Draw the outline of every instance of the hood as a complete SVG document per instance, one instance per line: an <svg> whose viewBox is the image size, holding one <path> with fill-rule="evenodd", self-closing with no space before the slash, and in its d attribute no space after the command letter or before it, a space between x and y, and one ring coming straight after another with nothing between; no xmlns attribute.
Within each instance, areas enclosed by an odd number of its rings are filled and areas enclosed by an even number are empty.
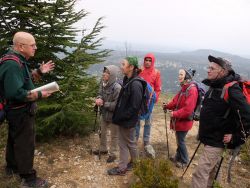
<svg viewBox="0 0 250 188"><path fill-rule="evenodd" d="M232 71L229 73L230 74L222 78L215 80L210 80L206 79L201 82L208 86L210 86L214 88L223 88L225 84L233 81L237 81L241 80L241 78L239 74L237 74L233 71Z"/></svg>
<svg viewBox="0 0 250 188"><path fill-rule="evenodd" d="M149 53L145 55L143 62L143 68L146 69L144 65L144 60L147 58L151 58L152 60L151 67L149 68L147 68L147 70L151 70L150 71L154 69L155 65L155 58L154 54L150 53Z"/></svg>
<svg viewBox="0 0 250 188"><path fill-rule="evenodd" d="M109 77L108 85L110 85L114 83L115 82L116 82L118 74L119 76L120 71L119 67L114 65L107 65L109 66L105 66L104 69L107 69L110 73L110 79Z"/></svg>

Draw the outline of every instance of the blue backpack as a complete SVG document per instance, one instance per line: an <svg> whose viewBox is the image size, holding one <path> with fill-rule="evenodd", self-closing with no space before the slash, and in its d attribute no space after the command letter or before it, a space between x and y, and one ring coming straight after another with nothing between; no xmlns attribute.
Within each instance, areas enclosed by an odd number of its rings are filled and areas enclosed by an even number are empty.
<svg viewBox="0 0 250 188"><path fill-rule="evenodd" d="M148 82L147 84L144 91L143 99L141 108L140 113L139 119L141 120L145 120L149 119L151 113L152 113L154 106L154 105L156 101L156 94L153 89L151 85Z"/></svg>

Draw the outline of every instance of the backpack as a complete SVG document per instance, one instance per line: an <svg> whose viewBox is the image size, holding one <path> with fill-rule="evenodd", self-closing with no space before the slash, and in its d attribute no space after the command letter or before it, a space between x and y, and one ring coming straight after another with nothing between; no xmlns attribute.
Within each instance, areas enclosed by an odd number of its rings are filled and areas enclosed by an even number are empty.
<svg viewBox="0 0 250 188"><path fill-rule="evenodd" d="M6 101L4 97L4 93L3 88L4 87L0 86L0 126L5 120L5 115L6 117L5 109ZM19 65L22 69L23 65L18 56L11 54L6 54L8 55L4 55L1 59L0 57L0 68L1 66L4 62L8 60L12 60L19 64Z"/></svg>
<svg viewBox="0 0 250 188"><path fill-rule="evenodd" d="M200 119L200 113L202 106L202 102L203 102L206 91L204 84L201 83L196 81L192 81L190 85L186 90L185 93L187 97L188 95L188 93L191 88L192 87L196 87L198 92L198 95L196 105L193 112L188 119L190 120L199 121Z"/></svg>
<svg viewBox="0 0 250 188"><path fill-rule="evenodd" d="M156 93L155 93L153 88L148 82L146 86L147 87L145 87L143 96L142 105L140 110L140 114L139 119L142 120L147 120L152 112L153 110L154 105L156 101Z"/></svg>
<svg viewBox="0 0 250 188"><path fill-rule="evenodd" d="M250 80L246 81L233 81L226 84L224 86L222 90L221 98L224 99L227 103L229 100L229 94L228 89L235 84L239 83L240 88L241 87L243 95L244 95L249 106L250 104ZM246 139L249 135L250 130L245 130L245 128L242 122L241 121L241 117L239 117L240 119L240 126L237 127L236 132L237 135L240 135L241 139L240 137L239 143L235 144L237 145L232 145L232 149L233 148L236 146L241 145L245 143ZM230 107L226 112L224 116L225 119L229 114L230 112Z"/></svg>

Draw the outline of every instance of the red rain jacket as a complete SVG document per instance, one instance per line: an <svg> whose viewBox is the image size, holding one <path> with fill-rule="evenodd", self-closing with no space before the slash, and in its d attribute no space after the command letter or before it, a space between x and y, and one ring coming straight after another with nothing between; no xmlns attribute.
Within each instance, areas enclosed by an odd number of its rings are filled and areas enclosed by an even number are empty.
<svg viewBox="0 0 250 188"><path fill-rule="evenodd" d="M177 131L187 131L191 129L193 124L193 121L188 119L195 109L198 96L198 91L195 85L191 86L191 87L187 92L186 90L190 85L191 84L187 84L182 86L181 91L173 98L171 102L166 105L166 109L173 110L173 117L170 126L173 129ZM180 99L177 98L181 97L180 98Z"/></svg>
<svg viewBox="0 0 250 188"><path fill-rule="evenodd" d="M161 78L160 71L156 69L155 68L155 58L153 54L149 53L144 58L145 61L145 58L151 58L152 60L151 67L149 68L145 68L144 64L142 70L142 71L139 76L141 77L149 83L153 88L156 93L156 101L157 103L161 90Z"/></svg>

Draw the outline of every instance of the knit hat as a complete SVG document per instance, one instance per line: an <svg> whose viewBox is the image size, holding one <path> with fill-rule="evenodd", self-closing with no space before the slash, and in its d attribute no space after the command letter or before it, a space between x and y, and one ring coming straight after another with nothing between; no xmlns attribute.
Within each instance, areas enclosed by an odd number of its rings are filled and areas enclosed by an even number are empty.
<svg viewBox="0 0 250 188"><path fill-rule="evenodd" d="M191 69L185 70L184 68L186 75L185 73L185 77L184 80L188 80L186 79L192 80L192 79L196 72L196 70L194 70L190 68Z"/></svg>
<svg viewBox="0 0 250 188"><path fill-rule="evenodd" d="M230 71L234 70L232 68L231 62L225 59L220 57L216 57L209 55L208 58L209 62L213 62L217 64L222 67L222 68L226 70Z"/></svg>
<svg viewBox="0 0 250 188"><path fill-rule="evenodd" d="M129 56L125 58L128 62L129 64L134 66L138 68L139 66L137 57L133 56Z"/></svg>

